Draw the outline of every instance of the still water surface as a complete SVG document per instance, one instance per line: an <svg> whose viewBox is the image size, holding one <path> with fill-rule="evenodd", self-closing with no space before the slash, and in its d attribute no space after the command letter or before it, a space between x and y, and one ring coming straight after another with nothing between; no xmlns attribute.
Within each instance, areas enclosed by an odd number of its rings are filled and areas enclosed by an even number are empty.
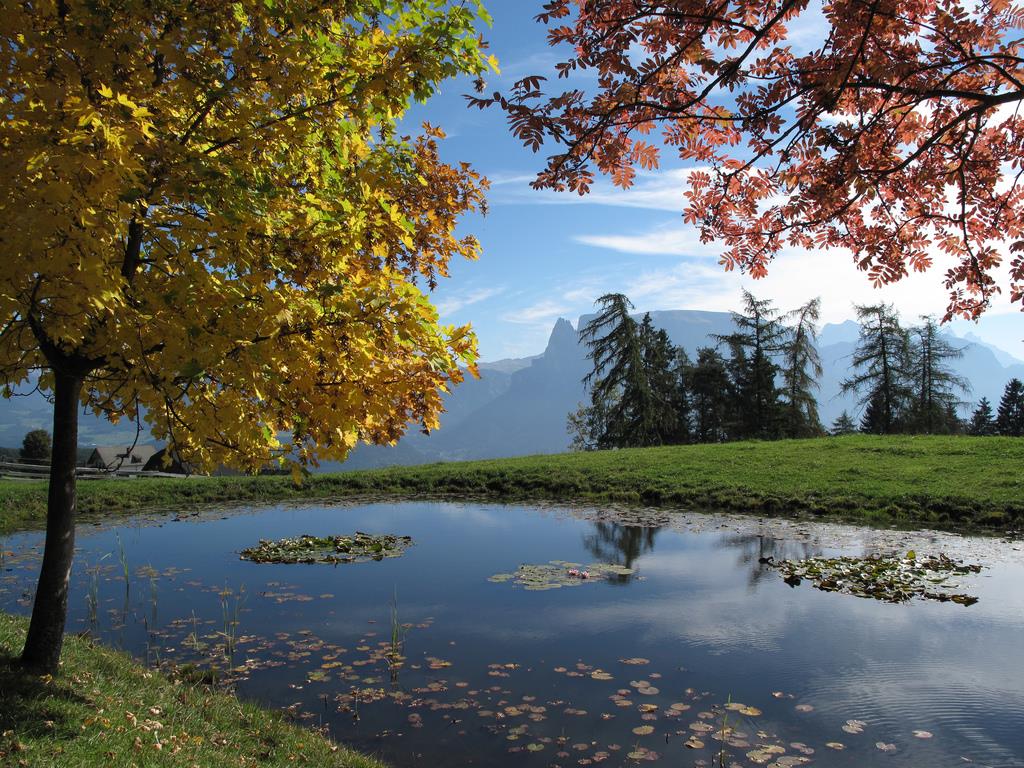
<svg viewBox="0 0 1024 768"><path fill-rule="evenodd" d="M80 532L68 630L88 630L152 663L183 662L236 667L239 694L285 709L338 739L401 766L700 765L852 766L1024 766L1024 553L1019 542L727 517L634 510L544 508L466 503L406 502L357 505L276 506L86 528ZM982 573L961 579L961 590L980 598L974 606L919 601L897 605L787 585L758 559L905 551L912 547L922 554L945 553L984 565ZM411 535L416 543L402 558L337 566L256 564L239 560L238 551L265 538L358 531ZM635 573L545 592L488 581L489 576L552 560L626 564ZM0 583L0 609L28 613L42 536L26 534L8 538ZM388 659L393 642L402 649L404 664Z"/></svg>

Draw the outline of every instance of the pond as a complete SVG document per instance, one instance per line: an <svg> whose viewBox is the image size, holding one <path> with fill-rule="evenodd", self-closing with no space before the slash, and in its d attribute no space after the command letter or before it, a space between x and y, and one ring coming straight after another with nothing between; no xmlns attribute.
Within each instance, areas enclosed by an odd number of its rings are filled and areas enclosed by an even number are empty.
<svg viewBox="0 0 1024 768"><path fill-rule="evenodd" d="M224 669L240 695L280 709L396 766L759 765L1024 766L1024 553L1020 542L798 522L655 511L411 502L262 507L136 520L80 530L68 630L87 631L154 664L193 663L201 670ZM913 548L920 556L944 554L982 565L981 573L958 576L959 590L978 599L970 605L916 599L896 604L786 583L772 563L787 558L905 552ZM341 564L259 563L240 559L239 552L263 539L351 534L357 531L412 537L401 556ZM0 609L28 613L42 539L40 534L21 534L0 543ZM513 576L521 565L549 566L563 586L539 590Z"/></svg>

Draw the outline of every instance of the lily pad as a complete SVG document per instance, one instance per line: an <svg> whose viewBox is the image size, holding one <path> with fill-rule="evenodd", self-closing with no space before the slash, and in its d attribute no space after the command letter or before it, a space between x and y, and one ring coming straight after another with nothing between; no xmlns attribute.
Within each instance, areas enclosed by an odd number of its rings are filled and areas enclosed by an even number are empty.
<svg viewBox="0 0 1024 768"><path fill-rule="evenodd" d="M942 554L920 557L912 550L903 556L875 555L861 558L848 556L832 558L817 557L800 560L769 561L768 565L777 569L785 582L794 587L807 580L820 590L840 593L895 603L906 602L915 597L943 602L949 601L968 606L978 601L976 597L954 591L959 587L953 580L957 577L980 572L981 565L965 563Z"/></svg>
<svg viewBox="0 0 1024 768"><path fill-rule="evenodd" d="M615 576L633 574L633 569L613 564L593 563L585 566L560 560L555 560L545 564L523 564L513 573L501 573L491 576L488 580L495 583L511 582L529 591L538 591L601 582Z"/></svg>
<svg viewBox="0 0 1024 768"><path fill-rule="evenodd" d="M352 535L344 535L320 537L309 535L277 540L260 540L258 545L242 550L240 554L241 559L262 563L328 563L333 564L368 561L401 556L413 542L409 536L379 535L357 532Z"/></svg>

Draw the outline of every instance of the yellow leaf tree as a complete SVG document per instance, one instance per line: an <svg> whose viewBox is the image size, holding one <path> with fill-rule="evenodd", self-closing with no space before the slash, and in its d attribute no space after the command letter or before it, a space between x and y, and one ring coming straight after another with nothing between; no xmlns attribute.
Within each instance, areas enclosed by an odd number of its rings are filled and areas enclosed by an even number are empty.
<svg viewBox="0 0 1024 768"><path fill-rule="evenodd" d="M55 402L45 551L22 663L33 670L56 671L65 621L74 536L77 419L82 407L116 420L144 418L151 432L196 467L227 465L254 471L276 459L299 469L322 458L342 459L358 441L394 442L410 422L436 427L442 395L475 361L475 340L468 327L444 327L427 296L453 257L476 257L478 241L455 234L459 216L482 205L486 182L465 165L451 166L438 159L440 131L427 125L418 137L401 136L397 123L412 102L429 98L443 80L487 68L475 25L487 15L479 3L438 0L255 0L182 3L178 0L5 1L0 20L3 59L0 188L0 377L7 393L33 379Z"/></svg>

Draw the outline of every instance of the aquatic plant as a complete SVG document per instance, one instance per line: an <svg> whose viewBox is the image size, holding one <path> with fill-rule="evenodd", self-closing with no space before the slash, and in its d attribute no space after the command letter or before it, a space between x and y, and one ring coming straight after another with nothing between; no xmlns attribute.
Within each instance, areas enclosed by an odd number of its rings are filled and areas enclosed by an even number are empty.
<svg viewBox="0 0 1024 768"><path fill-rule="evenodd" d="M148 577L149 583L149 589L151 612L152 621L155 626L157 622L158 592L157 585L157 571L149 565Z"/></svg>
<svg viewBox="0 0 1024 768"><path fill-rule="evenodd" d="M388 558L401 556L412 543L411 537L386 534L380 535L357 532L355 534L321 537L306 535L274 541L260 540L258 545L242 550L240 554L241 559L262 563L345 563Z"/></svg>
<svg viewBox="0 0 1024 768"><path fill-rule="evenodd" d="M730 693L727 698L726 704L721 711L721 725L719 730L720 736L721 746L718 753L718 762L719 768L725 768L726 752L726 738L728 731L728 712L732 701Z"/></svg>
<svg viewBox="0 0 1024 768"><path fill-rule="evenodd" d="M191 620L192 630L183 642L184 645L189 646L196 652L203 650L207 645L200 640L198 632L198 618L193 610L191 613Z"/></svg>
<svg viewBox="0 0 1024 768"><path fill-rule="evenodd" d="M821 557L775 562L770 558L763 559L765 564L778 570L787 584L796 587L806 579L820 590L897 603L905 602L915 597L944 602L950 601L967 606L977 603L977 597L952 591L959 587L952 581L955 577L979 573L982 566L953 559L944 554L920 557L912 550L901 556L876 554L861 558L848 556L831 558Z"/></svg>
<svg viewBox="0 0 1024 768"><path fill-rule="evenodd" d="M598 582L612 577L633 574L633 569L615 564L593 563L585 567L578 563L554 560L546 564L523 564L513 573L497 573L487 580L496 583L511 582L531 591L538 591Z"/></svg>
<svg viewBox="0 0 1024 768"><path fill-rule="evenodd" d="M125 583L125 600L126 612L129 601L130 593L130 571L126 553L123 543L118 534L114 533L118 548L118 556L122 571L123 576Z"/></svg>
<svg viewBox="0 0 1024 768"><path fill-rule="evenodd" d="M240 622L239 616L245 597L245 588L243 584L236 593L225 584L224 588L218 593L220 601L222 621L222 631L219 633L223 639L223 653L225 660L229 662L236 648L237 628Z"/></svg>
<svg viewBox="0 0 1024 768"><path fill-rule="evenodd" d="M86 570L89 575L89 581L86 594L86 604L90 626L95 629L98 624L99 584L100 565L96 565Z"/></svg>
<svg viewBox="0 0 1024 768"><path fill-rule="evenodd" d="M386 662L390 671L391 682L396 685L398 681L398 673L405 662L404 647L406 627L400 623L398 609L397 592L396 588L392 600L390 614L390 643L385 655Z"/></svg>
<svg viewBox="0 0 1024 768"><path fill-rule="evenodd" d="M157 636L155 629L151 626L147 617L143 615L142 619L146 645L145 652L145 656L146 666L159 668L161 666L160 645L156 640Z"/></svg>

